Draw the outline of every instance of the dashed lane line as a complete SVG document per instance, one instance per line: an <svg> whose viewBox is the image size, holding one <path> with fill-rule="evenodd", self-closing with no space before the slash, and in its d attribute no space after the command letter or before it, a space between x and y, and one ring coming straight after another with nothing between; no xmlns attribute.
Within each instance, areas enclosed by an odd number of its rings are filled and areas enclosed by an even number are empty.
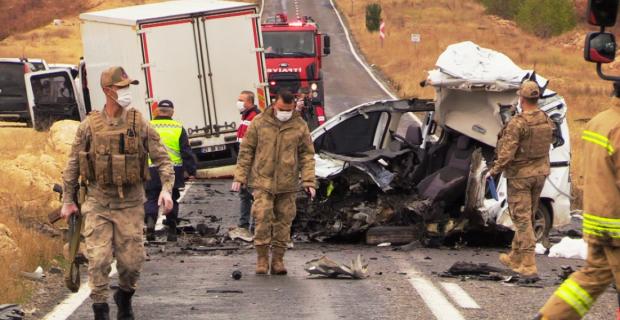
<svg viewBox="0 0 620 320"><path fill-rule="evenodd" d="M462 308L467 309L480 309L480 307L474 299L461 287L457 283L445 282L441 282L441 285L451 298L457 304Z"/></svg>

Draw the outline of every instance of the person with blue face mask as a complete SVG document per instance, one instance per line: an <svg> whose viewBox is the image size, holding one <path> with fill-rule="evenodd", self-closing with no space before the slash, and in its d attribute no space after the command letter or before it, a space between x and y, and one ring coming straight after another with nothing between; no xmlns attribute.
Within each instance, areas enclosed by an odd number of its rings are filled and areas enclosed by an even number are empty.
<svg viewBox="0 0 620 320"><path fill-rule="evenodd" d="M310 198L314 198L316 190L314 148L309 129L295 108L294 95L286 90L278 93L277 101L263 113L257 116L250 125L241 144L231 191L239 192L244 185L253 188L254 202L252 206L252 214L255 220L254 244L257 252L256 274L267 274L270 268L273 275L283 275L287 274L283 258L289 242L291 226L296 214L296 199L298 191L305 190ZM269 264L270 250L272 259Z"/></svg>

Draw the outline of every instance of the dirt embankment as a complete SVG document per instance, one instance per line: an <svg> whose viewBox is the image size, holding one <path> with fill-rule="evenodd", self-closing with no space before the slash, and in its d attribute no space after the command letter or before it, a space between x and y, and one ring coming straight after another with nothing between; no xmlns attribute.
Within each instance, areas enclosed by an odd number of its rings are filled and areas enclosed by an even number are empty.
<svg viewBox="0 0 620 320"><path fill-rule="evenodd" d="M0 303L22 303L41 283L30 282L18 276L21 271L31 272L39 265L47 272L51 266L63 267L62 245L58 230L47 224L47 214L53 210L57 210L60 206L57 195L52 192L53 183L61 183L61 173L66 161L78 124L74 121L62 121L55 124L49 132L37 132L29 128L0 127L0 139L4 151L0 155L0 176L2 180L0 187L0 265L5 266L0 274Z"/></svg>

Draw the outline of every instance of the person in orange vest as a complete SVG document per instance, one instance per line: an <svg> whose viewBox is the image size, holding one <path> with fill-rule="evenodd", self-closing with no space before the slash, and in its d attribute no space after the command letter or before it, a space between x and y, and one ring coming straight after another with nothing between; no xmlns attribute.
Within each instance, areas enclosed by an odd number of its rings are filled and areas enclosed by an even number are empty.
<svg viewBox="0 0 620 320"><path fill-rule="evenodd" d="M617 291L620 287L620 99L620 82L615 82L614 87L615 98L610 109L600 113L588 122L581 136L584 142L583 153L587 160L581 168L584 179L583 194L583 233L588 245L587 265L571 275L553 294L540 311L536 319L561 320L581 319L591 308L595 301L607 288L611 283L615 283Z"/></svg>

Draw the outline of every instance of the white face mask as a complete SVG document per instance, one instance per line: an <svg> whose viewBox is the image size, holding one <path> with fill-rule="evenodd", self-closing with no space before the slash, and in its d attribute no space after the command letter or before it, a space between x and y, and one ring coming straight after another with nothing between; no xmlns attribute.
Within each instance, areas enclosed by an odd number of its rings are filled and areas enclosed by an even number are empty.
<svg viewBox="0 0 620 320"><path fill-rule="evenodd" d="M126 88L121 88L116 91L118 97L116 100L119 105L124 108L128 107L131 104L132 100L132 96L129 87L124 87Z"/></svg>
<svg viewBox="0 0 620 320"><path fill-rule="evenodd" d="M236 103L237 109L238 107L239 112L241 112L245 111L245 106L243 101L237 101Z"/></svg>
<svg viewBox="0 0 620 320"><path fill-rule="evenodd" d="M281 121L284 122L290 120L293 114L293 112L292 110L287 112L288 111L284 111L276 110L276 118Z"/></svg>

